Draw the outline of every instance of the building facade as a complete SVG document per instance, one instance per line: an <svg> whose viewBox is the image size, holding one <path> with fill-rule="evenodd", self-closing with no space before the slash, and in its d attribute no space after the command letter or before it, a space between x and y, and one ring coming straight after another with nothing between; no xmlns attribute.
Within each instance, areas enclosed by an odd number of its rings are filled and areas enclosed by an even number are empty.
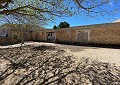
<svg viewBox="0 0 120 85"><path fill-rule="evenodd" d="M120 46L120 24L119 22L117 23L113 23L97 24L93 25L79 26L67 28L55 29L51 29L35 31L22 31L22 36L24 37L24 41L37 41L54 42L71 43L75 43L88 44L92 44L90 43L95 44L119 44ZM13 29L10 33L10 37L13 42L18 42L20 41L20 37L21 37L17 31L13 31Z"/></svg>
<svg viewBox="0 0 120 85"><path fill-rule="evenodd" d="M55 29L49 29L44 31L34 32L34 34L32 36L35 38L32 40L40 41L55 42L60 42L71 43L75 43L90 44L88 43L97 44L120 44L120 23L107 23L105 24L98 24L94 25L80 26L67 28Z"/></svg>

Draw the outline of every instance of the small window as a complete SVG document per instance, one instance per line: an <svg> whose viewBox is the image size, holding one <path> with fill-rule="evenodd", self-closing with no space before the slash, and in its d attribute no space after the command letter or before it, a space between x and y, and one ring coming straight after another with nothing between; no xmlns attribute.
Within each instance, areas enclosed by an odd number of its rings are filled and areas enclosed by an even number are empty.
<svg viewBox="0 0 120 85"><path fill-rule="evenodd" d="M14 39L17 39L17 35L14 35Z"/></svg>

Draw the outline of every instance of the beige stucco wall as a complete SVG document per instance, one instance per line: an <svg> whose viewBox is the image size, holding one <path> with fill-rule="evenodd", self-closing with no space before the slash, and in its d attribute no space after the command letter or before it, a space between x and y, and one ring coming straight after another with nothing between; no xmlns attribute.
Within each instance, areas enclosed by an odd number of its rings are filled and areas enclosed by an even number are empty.
<svg viewBox="0 0 120 85"><path fill-rule="evenodd" d="M76 35L77 31L73 29L68 28L65 28L61 29L53 29L47 30L44 32L47 33L51 33L49 32L55 33L55 42L76 42ZM45 35L45 41L47 37L47 36L45 33ZM41 37L42 37L42 36L41 35Z"/></svg>
<svg viewBox="0 0 120 85"><path fill-rule="evenodd" d="M90 30L98 28L98 29L105 28L119 28L120 26L120 22L116 23L108 23L98 24L88 25L80 26L72 27L70 28L74 29L78 30L76 29L81 30L79 29L83 30L86 29L90 29Z"/></svg>
<svg viewBox="0 0 120 85"><path fill-rule="evenodd" d="M45 41L46 39L46 32L44 31L37 31L39 32L36 31L31 33L32 37L32 40L35 41Z"/></svg>
<svg viewBox="0 0 120 85"><path fill-rule="evenodd" d="M0 44L10 44L12 41L12 39L8 37L0 37Z"/></svg>
<svg viewBox="0 0 120 85"><path fill-rule="evenodd" d="M74 42L78 41L77 40L76 37L77 31L75 30L71 30L71 40L69 41Z"/></svg>
<svg viewBox="0 0 120 85"><path fill-rule="evenodd" d="M25 35L23 36L25 41L30 41L31 39L31 32L24 32L23 34Z"/></svg>
<svg viewBox="0 0 120 85"><path fill-rule="evenodd" d="M33 32L26 32L16 31L12 31L11 29L10 34L10 38L12 39L12 43L16 43L21 41L20 40L22 39L21 35L22 37L23 35L24 41L45 41L45 35L46 37L45 32L46 31L42 31L38 32L37 31ZM18 36L17 37L17 39L14 39L14 35Z"/></svg>
<svg viewBox="0 0 120 85"><path fill-rule="evenodd" d="M12 39L12 43L16 43L21 41L21 37L23 34L23 32L17 31L12 31L11 29L10 34L10 38ZM17 37L17 39L14 39L15 34Z"/></svg>
<svg viewBox="0 0 120 85"><path fill-rule="evenodd" d="M22 34L26 37L24 37L25 41L27 40L30 41L28 40L37 41L46 41L47 36L46 33L49 32L54 32L55 34L56 43L57 42L77 42L77 35L79 31L84 31L89 32L89 40L87 40L91 43L95 43L110 44L120 44L120 23L114 23L110 24L103 24L95 25L81 26L69 28L55 29L47 30L35 31L31 31L25 32ZM11 38L13 42L17 42L20 41L21 37L20 36L20 32L13 30L11 31L10 32L10 38ZM17 39L14 39L14 35L17 35Z"/></svg>
<svg viewBox="0 0 120 85"><path fill-rule="evenodd" d="M91 37L90 42L92 43L96 43L109 44L120 44L120 27L118 28L104 28L91 30Z"/></svg>
<svg viewBox="0 0 120 85"><path fill-rule="evenodd" d="M83 32L85 31L89 33L89 37L88 42L91 43L95 43L110 44L120 44L120 23L107 23L109 24L104 24L92 25L82 26L70 28L66 28L54 30L56 34L56 40L58 40L60 42L77 42L77 34L79 31L83 31Z"/></svg>
<svg viewBox="0 0 120 85"><path fill-rule="evenodd" d="M76 40L76 30L73 30L69 28L65 28L61 29L55 30L56 42L75 42Z"/></svg>
<svg viewBox="0 0 120 85"><path fill-rule="evenodd" d="M63 29L59 30L56 31L56 41L59 42L66 42L70 41L70 35L71 37L69 29L66 30L66 27L63 31ZM67 34L67 32L68 32L68 33Z"/></svg>

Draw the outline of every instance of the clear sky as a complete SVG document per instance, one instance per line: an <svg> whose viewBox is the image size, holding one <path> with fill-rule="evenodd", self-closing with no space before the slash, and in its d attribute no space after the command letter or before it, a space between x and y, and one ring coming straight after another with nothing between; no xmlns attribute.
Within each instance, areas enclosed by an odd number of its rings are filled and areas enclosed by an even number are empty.
<svg viewBox="0 0 120 85"><path fill-rule="evenodd" d="M76 26L87 25L94 24L109 23L110 23L118 19L120 19L120 0L117 0L117 5L115 2L116 0L110 0L109 4L106 5L108 6L103 7L105 6L101 7L104 9L105 8L108 10L106 11L117 9L118 8L119 9L117 13L115 11L114 15L113 13L107 15L101 16L103 15L95 16L97 15L93 13L92 16L93 14L94 18L93 17L89 17L84 14L86 13L80 13L80 14L69 17L65 17L59 18L61 17L55 17L57 18L53 21L48 23L49 24L43 27L46 28L52 29L54 25L59 25L59 23L65 21L69 23L71 27ZM0 25L3 24L4 24L4 22L0 20ZM96 0L99 1L103 1L101 0ZM98 9L95 10L98 11Z"/></svg>
<svg viewBox="0 0 120 85"><path fill-rule="evenodd" d="M120 19L120 10L117 12L117 13L109 15L110 14L102 16L101 15L97 16L96 17L93 13L94 17L93 19L93 17L89 17L83 14L77 15L75 15L71 17L65 17L61 18L57 17L55 21L48 23L50 24L44 27L52 29L54 25L59 25L59 23L65 21L69 23L71 27L76 26L87 25L94 24L109 23L110 23L118 19ZM109 10L111 10L115 8L119 7L119 10L120 8L120 0L118 0L118 3L116 4L113 2L116 0L111 0L109 4L108 5L110 6L105 7Z"/></svg>

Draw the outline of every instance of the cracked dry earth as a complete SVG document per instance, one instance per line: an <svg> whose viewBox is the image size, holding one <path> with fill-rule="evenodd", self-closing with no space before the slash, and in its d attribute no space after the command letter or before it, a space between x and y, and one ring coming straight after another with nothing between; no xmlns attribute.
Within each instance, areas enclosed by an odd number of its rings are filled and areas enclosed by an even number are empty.
<svg viewBox="0 0 120 85"><path fill-rule="evenodd" d="M30 42L26 42L24 46L21 49L19 44L8 46L1 46L0 49L0 85L120 85L120 50L118 49L103 48L91 47L80 46L64 45L57 44L51 43L46 43Z"/></svg>

